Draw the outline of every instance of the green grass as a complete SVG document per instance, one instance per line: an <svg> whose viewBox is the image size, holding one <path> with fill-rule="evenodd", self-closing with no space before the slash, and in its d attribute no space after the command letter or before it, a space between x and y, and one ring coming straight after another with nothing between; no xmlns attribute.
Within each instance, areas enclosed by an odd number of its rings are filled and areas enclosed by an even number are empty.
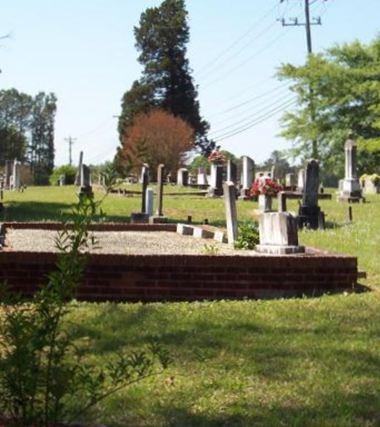
<svg viewBox="0 0 380 427"><path fill-rule="evenodd" d="M103 402L88 418L112 426L305 426L380 426L380 295L379 291L380 277L380 196L371 196L366 204L353 206L354 223L348 224L346 220L348 205L324 200L320 204L327 215L328 227L325 231L301 232L300 239L303 244L358 256L360 268L368 273L366 284L373 288L370 293L272 301L231 301L165 304L77 304L69 319L72 333L78 346L83 348L86 357L100 366L118 352L141 348L154 337L167 346L175 360L165 374L145 381ZM68 214L71 204L76 201L73 187L58 188L30 188L24 193L6 193L7 220L58 220L61 212ZM174 220L185 220L190 214L197 223L207 218L213 224L224 225L223 200L167 196L164 201L164 212ZM104 202L104 209L112 220L126 220L132 211L139 210L140 199L111 196ZM252 219L257 205L251 202L238 202L239 220ZM296 210L297 202L291 202L289 210Z"/></svg>

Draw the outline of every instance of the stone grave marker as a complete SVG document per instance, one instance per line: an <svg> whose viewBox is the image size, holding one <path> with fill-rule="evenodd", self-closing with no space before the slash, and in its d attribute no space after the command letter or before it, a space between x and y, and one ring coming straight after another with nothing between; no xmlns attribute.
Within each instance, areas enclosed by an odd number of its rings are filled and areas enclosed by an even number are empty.
<svg viewBox="0 0 380 427"><path fill-rule="evenodd" d="M81 151L79 156L79 160L78 169L75 179L75 184L76 186L80 186L81 184L81 175L82 171L83 157L83 151Z"/></svg>
<svg viewBox="0 0 380 427"><path fill-rule="evenodd" d="M259 222L259 226L260 244L256 246L256 251L261 253L278 254L293 254L306 252L304 246L299 246L298 239L297 219L287 212L268 212L260 215Z"/></svg>
<svg viewBox="0 0 380 427"><path fill-rule="evenodd" d="M236 186L237 178L237 165L230 159L228 159L227 164L227 173L226 179L227 183L228 181L233 182Z"/></svg>
<svg viewBox="0 0 380 427"><path fill-rule="evenodd" d="M136 212L131 214L131 223L145 223L149 222L149 216L146 212L146 196L147 188L149 184L149 167L147 164L143 164L141 172L142 187L141 202L141 210L140 212Z"/></svg>
<svg viewBox="0 0 380 427"><path fill-rule="evenodd" d="M207 178L207 176L205 168L201 167L199 169L198 167L197 181L197 185L201 186L205 186L208 185Z"/></svg>
<svg viewBox="0 0 380 427"><path fill-rule="evenodd" d="M305 175L305 184L303 192L302 203L299 209L298 222L300 228L305 227L313 229L324 228L324 214L318 205L319 175L319 165L318 161L313 159L308 162L307 165Z"/></svg>
<svg viewBox="0 0 380 427"><path fill-rule="evenodd" d="M21 178L20 173L21 175L21 164L19 161L15 160L13 163L12 183L12 188L15 190L19 190L21 186Z"/></svg>
<svg viewBox="0 0 380 427"><path fill-rule="evenodd" d="M298 192L303 192L305 180L305 171L304 169L300 169L298 172L297 187Z"/></svg>
<svg viewBox="0 0 380 427"><path fill-rule="evenodd" d="M228 181L223 184L223 188L225 203L226 220L227 230L227 236L229 245L234 246L234 242L235 242L238 236L237 212L236 205L236 189L235 185L232 181Z"/></svg>
<svg viewBox="0 0 380 427"><path fill-rule="evenodd" d="M5 185L4 183L5 188L9 189L11 186L10 177L11 179L12 171L12 161L8 160L6 160L5 163Z"/></svg>
<svg viewBox="0 0 380 427"><path fill-rule="evenodd" d="M363 199L362 195L362 191L358 177L357 172L357 144L353 139L349 138L345 144L345 176L342 187L343 187L339 195L339 201L358 202Z"/></svg>
<svg viewBox="0 0 380 427"><path fill-rule="evenodd" d="M93 195L91 179L91 173L90 169L87 165L82 163L80 173L79 172L80 180L80 194L79 192L80 197L86 195L90 197L94 196Z"/></svg>
<svg viewBox="0 0 380 427"><path fill-rule="evenodd" d="M146 204L145 213L150 216L149 217L153 215L154 203L154 192L152 188L147 188L146 193L146 197L145 206Z"/></svg>
<svg viewBox="0 0 380 427"><path fill-rule="evenodd" d="M180 186L188 186L189 178L189 173L187 169L185 168L180 168L177 173L177 185Z"/></svg>
<svg viewBox="0 0 380 427"><path fill-rule="evenodd" d="M212 162L211 166L210 181L210 185L207 196L210 197L221 196L223 193L223 169L224 169L223 165L217 164L213 164Z"/></svg>
<svg viewBox="0 0 380 427"><path fill-rule="evenodd" d="M285 177L285 186L292 189L296 187L296 181L294 173L287 173Z"/></svg>
<svg viewBox="0 0 380 427"><path fill-rule="evenodd" d="M240 197L244 199L246 199L248 196L249 191L251 187L254 175L254 162L250 157L246 156L242 156L241 160L242 164L241 171L241 190Z"/></svg>

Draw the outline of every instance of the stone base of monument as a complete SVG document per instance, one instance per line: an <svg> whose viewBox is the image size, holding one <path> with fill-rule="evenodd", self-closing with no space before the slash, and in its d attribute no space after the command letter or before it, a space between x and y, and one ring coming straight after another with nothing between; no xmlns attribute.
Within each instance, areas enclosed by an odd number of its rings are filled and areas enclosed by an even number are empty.
<svg viewBox="0 0 380 427"><path fill-rule="evenodd" d="M359 203L361 202L365 203L365 198L362 196L353 196L349 194L340 193L338 197L338 201L341 202L355 203Z"/></svg>
<svg viewBox="0 0 380 427"><path fill-rule="evenodd" d="M149 223L149 214L139 212L137 213L133 213L131 214L131 218L130 220L131 224L145 224Z"/></svg>
<svg viewBox="0 0 380 427"><path fill-rule="evenodd" d="M353 203L357 203L363 200L362 189L359 180L353 178L351 179L345 179L340 183L341 187L341 190L338 197L338 201L345 202Z"/></svg>
<svg viewBox="0 0 380 427"><path fill-rule="evenodd" d="M256 246L255 250L260 253L275 254L290 254L305 253L305 247L299 246L298 241L297 219L287 212L270 212L268 213L264 213L260 216L259 223L260 244Z"/></svg>
<svg viewBox="0 0 380 427"><path fill-rule="evenodd" d="M300 228L317 229L324 229L325 223L325 214L321 210L319 206L311 206L301 205L299 209L298 218L297 216L298 222L298 227Z"/></svg>
<svg viewBox="0 0 380 427"><path fill-rule="evenodd" d="M168 222L168 218L164 216L154 215L149 217L149 224L161 224L166 223Z"/></svg>
<svg viewBox="0 0 380 427"><path fill-rule="evenodd" d="M303 246L297 246L275 245L257 245L255 249L258 253L275 254L279 255L286 254L294 254L305 253L305 247Z"/></svg>

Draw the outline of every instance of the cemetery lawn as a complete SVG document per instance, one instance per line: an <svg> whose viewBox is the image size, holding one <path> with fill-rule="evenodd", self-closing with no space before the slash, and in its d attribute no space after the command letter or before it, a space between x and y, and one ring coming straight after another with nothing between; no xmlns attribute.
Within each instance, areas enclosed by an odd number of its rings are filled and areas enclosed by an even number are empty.
<svg viewBox="0 0 380 427"><path fill-rule="evenodd" d="M67 321L77 346L82 349L85 358L101 367L120 352L141 349L154 338L169 349L174 360L165 373L147 380L108 399L84 418L115 427L136 426L340 426L359 426L374 427L380 425L380 232L380 196L370 196L367 204L353 205L354 222L348 225L346 218L348 205L326 200L319 203L327 216L328 226L325 231L301 232L300 239L303 244L358 256L360 268L368 273L368 280L360 280L373 291L357 294L270 301L222 301L216 302L149 304L73 303L74 307ZM28 188L25 193L5 193L6 220L58 220L69 212L75 198L74 187L54 188L36 188ZM201 222L207 217L212 224L224 226L223 200L187 196L169 196L164 199L164 212L175 221L183 221L191 214L195 222ZM131 211L139 211L140 201L139 197L127 198L111 195L104 201L104 209L110 220L122 221L129 217ZM252 202L238 202L239 220L253 219L257 204ZM297 202L290 202L290 210L296 210Z"/></svg>

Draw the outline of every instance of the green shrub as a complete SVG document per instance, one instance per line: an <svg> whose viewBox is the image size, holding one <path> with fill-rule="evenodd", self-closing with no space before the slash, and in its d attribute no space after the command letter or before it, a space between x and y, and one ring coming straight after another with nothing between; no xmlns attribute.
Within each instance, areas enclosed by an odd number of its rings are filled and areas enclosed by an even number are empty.
<svg viewBox="0 0 380 427"><path fill-rule="evenodd" d="M256 246L259 242L259 230L257 222L246 222L239 225L238 237L235 243L235 248L240 249L251 250L255 249Z"/></svg>
<svg viewBox="0 0 380 427"><path fill-rule="evenodd" d="M51 175L49 180L51 185L58 185L59 179L61 175L65 175L65 184L68 185L73 185L75 181L75 178L77 170L74 166L68 165L62 165L62 166L55 168L54 169L52 174Z"/></svg>

